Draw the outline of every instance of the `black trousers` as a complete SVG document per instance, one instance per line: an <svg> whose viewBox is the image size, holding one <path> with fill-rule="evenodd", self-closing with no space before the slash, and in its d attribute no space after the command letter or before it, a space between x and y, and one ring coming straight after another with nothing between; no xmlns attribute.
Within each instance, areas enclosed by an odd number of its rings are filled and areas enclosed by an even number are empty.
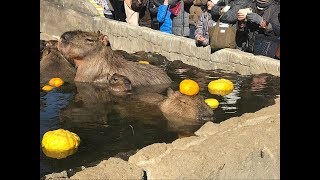
<svg viewBox="0 0 320 180"><path fill-rule="evenodd" d="M124 6L124 2L119 0L110 0L110 2L112 5L114 9L113 14L113 19L116 20L125 22L126 16Z"/></svg>

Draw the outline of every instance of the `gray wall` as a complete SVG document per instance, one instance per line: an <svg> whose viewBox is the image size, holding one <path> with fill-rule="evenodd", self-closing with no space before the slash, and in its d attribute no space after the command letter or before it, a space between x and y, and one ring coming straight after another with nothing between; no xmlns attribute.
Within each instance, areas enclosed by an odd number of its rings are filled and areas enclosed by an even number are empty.
<svg viewBox="0 0 320 180"><path fill-rule="evenodd" d="M262 56L257 56L234 49L223 49L211 54L210 47L196 47L194 40L188 38L167 34L145 27L134 26L127 23L112 20L99 16L98 12L88 0L40 0L40 32L59 37L65 31L78 29L88 31L95 31L99 30L108 36L113 50L123 50L132 53L140 51L151 52L158 53L168 58L168 60L180 60L187 64L208 70L221 69L229 71L234 71L244 75L249 74L269 73L280 77L280 61L270 58Z"/></svg>

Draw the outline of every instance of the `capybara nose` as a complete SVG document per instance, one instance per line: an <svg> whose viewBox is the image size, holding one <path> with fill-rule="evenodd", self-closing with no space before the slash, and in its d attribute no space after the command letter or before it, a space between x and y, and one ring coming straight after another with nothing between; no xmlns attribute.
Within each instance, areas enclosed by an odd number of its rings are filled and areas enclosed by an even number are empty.
<svg viewBox="0 0 320 180"><path fill-rule="evenodd" d="M130 91L131 89L132 91L132 88L130 80L125 80L125 83L124 81L126 89Z"/></svg>
<svg viewBox="0 0 320 180"><path fill-rule="evenodd" d="M215 120L213 116L201 116L200 119L202 121L214 121Z"/></svg>

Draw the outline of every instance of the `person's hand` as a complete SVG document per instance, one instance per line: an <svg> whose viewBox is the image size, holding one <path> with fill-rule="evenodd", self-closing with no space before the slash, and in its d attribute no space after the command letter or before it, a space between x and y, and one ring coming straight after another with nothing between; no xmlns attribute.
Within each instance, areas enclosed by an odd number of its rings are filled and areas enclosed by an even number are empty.
<svg viewBox="0 0 320 180"><path fill-rule="evenodd" d="M214 3L213 2L209 0L207 3L207 9L210 10L214 7Z"/></svg>
<svg viewBox="0 0 320 180"><path fill-rule="evenodd" d="M221 13L225 13L230 9L230 5L229 7L228 5L226 6L221 9Z"/></svg>
<svg viewBox="0 0 320 180"><path fill-rule="evenodd" d="M238 14L237 12L237 16L238 20L242 20L246 19L246 17L248 13L252 13L252 12L251 8L246 8L244 9L239 9Z"/></svg>
<svg viewBox="0 0 320 180"><path fill-rule="evenodd" d="M256 13L248 13L246 17L248 21L253 22L259 24L260 24L263 19L261 16Z"/></svg>
<svg viewBox="0 0 320 180"><path fill-rule="evenodd" d="M204 42L205 40L205 39L202 35L198 35L200 36L197 36L196 40L197 38L197 41Z"/></svg>

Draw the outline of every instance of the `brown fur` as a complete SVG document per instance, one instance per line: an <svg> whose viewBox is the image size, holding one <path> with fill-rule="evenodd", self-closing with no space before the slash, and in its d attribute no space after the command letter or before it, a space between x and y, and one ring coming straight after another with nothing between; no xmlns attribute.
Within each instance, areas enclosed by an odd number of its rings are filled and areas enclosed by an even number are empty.
<svg viewBox="0 0 320 180"><path fill-rule="evenodd" d="M106 46L109 44L108 37L100 33L79 31L71 31L63 33L58 43L58 49L68 58L73 59L77 67L77 71L75 81L84 82L108 82L108 74L112 74L117 73L126 76L131 82L133 86L142 85L151 85L171 83L172 82L168 75L161 69L155 66L148 64L142 64L135 62L128 61L122 56L113 52L110 46Z"/></svg>
<svg viewBox="0 0 320 180"><path fill-rule="evenodd" d="M110 91L115 92L127 92L132 90L131 81L126 77L116 73L114 74L113 74L109 80L109 86L108 86Z"/></svg>
<svg viewBox="0 0 320 180"><path fill-rule="evenodd" d="M189 96L182 94L178 91L174 91L169 88L167 96L162 95L157 93L153 93L133 94L130 99L126 99L125 104L120 104L115 107L120 114L125 117L129 116L133 116L138 120L140 115L144 117L140 119L146 119L146 117L152 117L151 120L155 121L159 119L159 112L167 121L167 128L172 131L184 134L183 136L189 136L203 125L207 121L213 121L213 110L204 102L204 98L200 95L193 96ZM137 108L137 104L142 107L141 102L145 102L147 107L149 107L147 112L145 109ZM153 114L157 115L155 118Z"/></svg>
<svg viewBox="0 0 320 180"><path fill-rule="evenodd" d="M157 105L160 109L163 115L171 122L175 123L190 124L195 124L196 122L213 121L213 110L205 103L204 98L200 95L190 96L182 94L178 91L174 91L168 87L167 96L162 95L158 93L152 93L154 92L139 94L133 94L130 100L125 100L128 102L132 101L134 102L138 101L142 101L152 105Z"/></svg>
<svg viewBox="0 0 320 180"><path fill-rule="evenodd" d="M44 40L40 40L40 62L41 60L41 59L44 49L49 48L57 48L57 45L58 41L56 40L47 40L49 41Z"/></svg>
<svg viewBox="0 0 320 180"><path fill-rule="evenodd" d="M182 94L178 91L173 91L169 89L168 92L168 98L164 98L166 99L160 103L160 108L166 118L171 120L172 121L197 121L204 121L213 120L213 112L211 108L205 103L204 98L200 95L190 96Z"/></svg>
<svg viewBox="0 0 320 180"><path fill-rule="evenodd" d="M116 100L118 95L119 96L125 95L131 91L131 85L129 80L124 76L117 74L115 74L110 77L108 84L104 83L91 83L75 82L77 89L77 93L75 97L75 101L62 110L60 114L60 119L66 127L70 126L71 127L78 126L86 128L87 125L100 127L107 124L108 114L112 106L108 103L104 102L110 102Z"/></svg>
<svg viewBox="0 0 320 180"><path fill-rule="evenodd" d="M135 120L142 116L144 117L140 119L148 120L149 119L151 123L159 123L161 114L167 121L167 127L172 130L180 133L184 133L188 135L192 134L201 125L206 121L213 120L213 111L204 101L204 99L201 95L189 96L182 94L178 91L174 91L169 88L167 92L167 96L154 92L153 88L149 88L144 92L140 94L134 91L131 91L130 81L124 76L117 74L115 74L109 78L109 84L101 83L90 83L76 82L78 93L76 96L76 104L63 111L63 116L76 121L84 118L79 118L79 107L86 111L90 108L97 109L104 109L105 102L117 102L112 108L125 117L135 117ZM128 92L123 96L115 97L112 92ZM109 111L96 111L99 115L101 112L106 113ZM79 120L83 122L87 120ZM152 90L147 92L148 89ZM129 92L134 92L134 94Z"/></svg>
<svg viewBox="0 0 320 180"><path fill-rule="evenodd" d="M50 80L51 78L58 77L65 81L70 82L72 82L74 78L76 73L76 69L67 61L59 51L55 48L45 47L47 48L44 48L40 63L40 82L44 83Z"/></svg>

